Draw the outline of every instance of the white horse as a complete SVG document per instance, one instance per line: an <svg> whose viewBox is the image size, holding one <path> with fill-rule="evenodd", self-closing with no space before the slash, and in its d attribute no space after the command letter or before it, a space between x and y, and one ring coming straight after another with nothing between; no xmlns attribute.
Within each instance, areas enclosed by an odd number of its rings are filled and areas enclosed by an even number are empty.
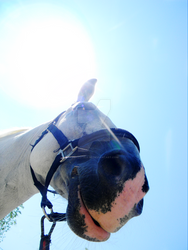
<svg viewBox="0 0 188 250"><path fill-rule="evenodd" d="M116 232L132 217L141 214L143 205L143 198L149 188L144 168L140 159L139 150L139 146L134 136L125 130L117 129L113 122L106 116L93 104L88 101L93 94L96 81L94 78L85 83L79 93L77 102L52 122L48 122L30 130L16 131L0 137L0 218L2 218L15 208L26 201L40 190L47 192L48 185L45 186L45 182L49 182L52 187L63 197L68 199L68 205L66 213L66 219L70 227L78 236L91 241L104 241L108 239L111 232ZM43 197L42 205L45 212L45 206L51 207L50 203L45 193ZM49 170L53 168L52 164L57 165L50 175Z"/></svg>

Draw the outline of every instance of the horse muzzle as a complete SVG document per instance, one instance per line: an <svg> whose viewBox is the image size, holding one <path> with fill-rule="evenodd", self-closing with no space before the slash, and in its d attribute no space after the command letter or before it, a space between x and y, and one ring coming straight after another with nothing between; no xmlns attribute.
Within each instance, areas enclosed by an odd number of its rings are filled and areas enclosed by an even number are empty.
<svg viewBox="0 0 188 250"><path fill-rule="evenodd" d="M110 237L110 233L116 232L130 219L141 214L143 206L143 198L149 189L149 188L144 168L139 158L133 156L123 150L113 150L104 154L98 159L91 159L90 166L89 164L79 167L78 174L75 179L75 184L70 196L72 200L76 201L77 205L73 208L69 207L67 211L67 215L70 214L69 225L77 235L88 240L95 241L105 241ZM79 227L83 230L78 229Z"/></svg>

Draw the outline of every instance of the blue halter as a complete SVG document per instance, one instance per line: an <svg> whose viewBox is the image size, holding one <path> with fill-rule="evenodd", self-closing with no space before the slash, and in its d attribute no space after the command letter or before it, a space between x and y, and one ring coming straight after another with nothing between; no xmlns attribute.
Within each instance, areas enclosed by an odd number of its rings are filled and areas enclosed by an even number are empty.
<svg viewBox="0 0 188 250"><path fill-rule="evenodd" d="M57 141L60 146L57 151L58 152L56 157L50 168L45 181L45 185L42 185L37 179L34 171L30 165L30 167L33 180L35 185L42 195L41 206L43 210L45 215L49 221L66 221L66 214L54 213L52 209L53 205L48 199L47 197L48 187L53 176L59 166L70 156L76 151L78 147L87 143L92 142L105 136L109 136L111 132L113 135L129 139L133 142L139 151L140 151L139 143L136 139L131 133L127 131L122 129L112 128L110 130L104 129L97 131L88 135L85 135L80 138L73 140L69 141L62 131L58 129L56 125L60 117L64 112L59 115L49 124L48 128L44 130L39 138L35 142L32 146L31 153L34 148L42 139L49 131ZM45 208L46 206L50 209L52 213L49 215L46 214ZM53 192L55 191L50 191Z"/></svg>

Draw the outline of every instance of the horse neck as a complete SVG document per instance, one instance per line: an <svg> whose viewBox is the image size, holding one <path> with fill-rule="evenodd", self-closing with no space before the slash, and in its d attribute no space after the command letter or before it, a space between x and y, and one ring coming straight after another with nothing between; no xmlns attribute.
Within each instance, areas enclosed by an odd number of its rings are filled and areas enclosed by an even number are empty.
<svg viewBox="0 0 188 250"><path fill-rule="evenodd" d="M0 218L2 218L11 211L18 206L24 202L36 193L37 193L37 189L34 187L32 178L31 177L30 166L30 162L31 146L39 136L44 129L47 128L48 123L47 123L28 131L24 133L15 134L6 136L0 140L0 202Z"/></svg>

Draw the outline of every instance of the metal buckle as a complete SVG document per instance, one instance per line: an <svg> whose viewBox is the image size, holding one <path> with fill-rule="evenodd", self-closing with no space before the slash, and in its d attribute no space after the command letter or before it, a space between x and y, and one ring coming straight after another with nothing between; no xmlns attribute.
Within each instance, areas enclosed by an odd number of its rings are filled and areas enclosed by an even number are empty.
<svg viewBox="0 0 188 250"><path fill-rule="evenodd" d="M64 149L60 149L58 154L61 154L62 156L62 158L60 162L63 162L64 161L69 157L76 151L77 147L77 146L74 148L73 149L72 143L69 143ZM66 152L67 150L67 154Z"/></svg>

